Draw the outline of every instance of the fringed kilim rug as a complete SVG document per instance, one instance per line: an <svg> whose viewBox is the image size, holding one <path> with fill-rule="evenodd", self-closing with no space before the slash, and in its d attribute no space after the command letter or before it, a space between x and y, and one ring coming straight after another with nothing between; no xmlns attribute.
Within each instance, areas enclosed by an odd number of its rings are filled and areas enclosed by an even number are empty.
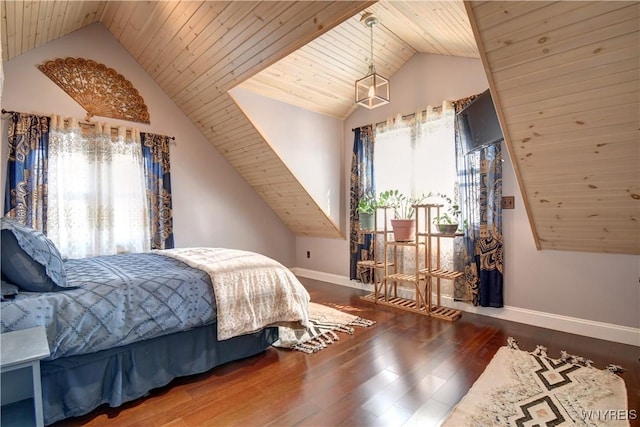
<svg viewBox="0 0 640 427"><path fill-rule="evenodd" d="M547 357L545 347L539 346L531 353L519 350L514 338L509 338L507 346L500 348L485 370L443 425L451 427L470 426L629 426L629 420L638 417L635 410L627 411L627 394L624 380L615 373L623 370L620 366L610 365L604 370L594 368L591 361L562 352L560 360Z"/></svg>
<svg viewBox="0 0 640 427"><path fill-rule="evenodd" d="M295 330L284 327L279 327L279 340L272 345L281 348L287 348L309 353L313 353L321 350L339 339L337 332L343 332L349 334L353 334L355 330L353 326L368 327L376 323L323 305L309 302L309 313L310 327L305 330Z"/></svg>

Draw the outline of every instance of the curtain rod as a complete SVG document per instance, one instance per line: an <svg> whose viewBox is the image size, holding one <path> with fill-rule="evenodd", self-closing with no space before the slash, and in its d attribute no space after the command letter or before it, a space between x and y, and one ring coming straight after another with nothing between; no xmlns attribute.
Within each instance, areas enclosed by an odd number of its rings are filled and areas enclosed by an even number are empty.
<svg viewBox="0 0 640 427"><path fill-rule="evenodd" d="M80 121L77 122L81 125L90 126L95 126L95 123ZM2 114L6 114L19 113L19 112L12 111L8 111L4 109L2 109ZM175 141L175 136L172 136L168 138L172 139L171 140ZM117 130L117 127L113 127L112 125L111 130ZM69 119L64 119L65 122L68 122Z"/></svg>
<svg viewBox="0 0 640 427"><path fill-rule="evenodd" d="M402 115L402 119L405 120L411 118L415 118L415 113L411 113L406 115ZM383 121L381 121L374 124L373 127L377 127L383 125L387 123L387 120ZM442 109L442 106L433 107L434 112ZM352 131L354 131L358 128L352 128ZM423 114L425 113L424 111Z"/></svg>

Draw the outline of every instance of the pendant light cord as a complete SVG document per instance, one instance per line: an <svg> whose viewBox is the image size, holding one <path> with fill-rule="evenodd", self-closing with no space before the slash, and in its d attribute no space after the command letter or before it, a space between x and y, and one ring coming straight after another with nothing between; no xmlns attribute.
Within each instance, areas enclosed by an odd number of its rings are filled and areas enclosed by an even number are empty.
<svg viewBox="0 0 640 427"><path fill-rule="evenodd" d="M375 24L373 21L370 25L370 53L371 65L370 63L371 72L375 72L375 68L373 54L373 28Z"/></svg>

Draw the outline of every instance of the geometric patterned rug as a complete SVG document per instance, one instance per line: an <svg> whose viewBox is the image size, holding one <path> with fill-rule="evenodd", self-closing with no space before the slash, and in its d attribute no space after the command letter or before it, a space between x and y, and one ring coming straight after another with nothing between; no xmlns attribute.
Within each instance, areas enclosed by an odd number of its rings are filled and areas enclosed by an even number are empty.
<svg viewBox="0 0 640 427"><path fill-rule="evenodd" d="M638 417L637 409L627 410L627 393L624 380L615 373L623 371L622 367L611 365L603 370L592 367L590 360L562 352L560 359L553 359L547 356L545 347L539 346L532 352L521 351L513 338L509 338L507 346L500 348L480 377L442 425L451 427L470 426L629 426L630 421Z"/></svg>

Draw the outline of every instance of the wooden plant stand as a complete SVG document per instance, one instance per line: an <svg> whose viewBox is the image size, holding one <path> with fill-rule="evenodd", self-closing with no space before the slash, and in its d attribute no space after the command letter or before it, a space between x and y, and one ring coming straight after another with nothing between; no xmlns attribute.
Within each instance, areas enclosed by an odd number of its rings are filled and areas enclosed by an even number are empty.
<svg viewBox="0 0 640 427"><path fill-rule="evenodd" d="M463 272L443 270L441 266L440 239L462 236L462 233L447 234L441 233L433 233L431 229L432 209L439 216L439 210L443 205L426 204L414 205L416 212L416 236L413 242L397 242L392 239L392 231L388 226L388 207L381 207L384 226L382 230L370 231L376 235L382 235L384 243L383 259L371 261L371 267L377 270L382 270L382 277L374 282L374 292L360 298L366 301L448 321L454 321L461 317L461 311L441 306L441 280L454 280L462 276ZM415 266L412 273L404 273L398 272L399 259L397 248L410 247L415 248ZM415 299L410 299L399 297L397 291L397 283L412 283L415 291ZM436 302L432 301L434 289L436 293ZM420 226L420 219L424 219L424 225ZM424 253L423 257L419 256L422 249ZM376 225L378 215L376 211Z"/></svg>

